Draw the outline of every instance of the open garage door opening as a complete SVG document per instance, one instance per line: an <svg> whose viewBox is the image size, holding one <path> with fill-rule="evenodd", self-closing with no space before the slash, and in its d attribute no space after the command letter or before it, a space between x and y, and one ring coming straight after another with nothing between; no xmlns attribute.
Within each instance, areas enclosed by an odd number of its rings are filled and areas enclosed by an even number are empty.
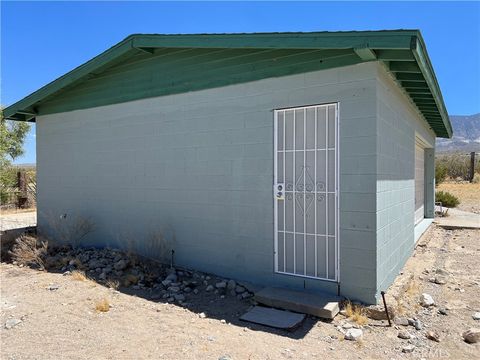
<svg viewBox="0 0 480 360"><path fill-rule="evenodd" d="M415 145L415 226L424 219L425 211L425 153L424 146L418 138Z"/></svg>

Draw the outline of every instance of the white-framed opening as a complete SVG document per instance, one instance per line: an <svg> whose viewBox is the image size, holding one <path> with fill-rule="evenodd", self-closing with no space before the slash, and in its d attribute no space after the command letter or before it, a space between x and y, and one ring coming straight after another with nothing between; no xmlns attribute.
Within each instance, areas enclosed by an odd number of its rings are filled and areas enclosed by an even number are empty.
<svg viewBox="0 0 480 360"><path fill-rule="evenodd" d="M339 106L337 102L327 104L278 109L274 111L274 263L276 273L333 281L339 281L339 221L338 186L339 182L338 149L338 120Z"/></svg>
<svg viewBox="0 0 480 360"><path fill-rule="evenodd" d="M415 143L415 199L414 222L415 225L419 224L425 217L425 150L425 146L423 142L417 136Z"/></svg>

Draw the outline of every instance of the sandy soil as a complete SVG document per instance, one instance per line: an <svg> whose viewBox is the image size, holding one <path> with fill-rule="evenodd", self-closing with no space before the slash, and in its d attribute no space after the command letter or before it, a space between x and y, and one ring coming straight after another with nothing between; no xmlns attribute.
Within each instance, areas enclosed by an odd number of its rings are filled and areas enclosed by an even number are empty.
<svg viewBox="0 0 480 360"><path fill-rule="evenodd" d="M475 213L480 214L480 183L476 184L465 182L446 182L437 186L437 190L446 191L451 193L459 198L460 202L458 209Z"/></svg>
<svg viewBox="0 0 480 360"><path fill-rule="evenodd" d="M239 300L230 296L223 297L202 291L188 300L185 306L153 301L134 293L129 294L106 288L92 281L76 281L71 276L28 269L5 263L1 263L1 359L218 359L223 356L227 359L307 359L436 358L469 359L480 358L480 344L472 345L462 341L462 332L471 327L480 327L480 323L472 318L473 313L480 310L480 232L476 230L458 230L454 231L432 228L420 241L420 245L392 287L387 292L387 302L403 312L403 316L416 316L424 324L424 329L418 331L412 326L387 327L385 321L371 321L363 327L363 340L356 342L346 341L338 328L347 320L340 314L330 323L309 317L300 328L292 332L276 330L241 322L237 317L251 306L251 300ZM436 307L425 309L418 305L418 297L423 291L431 294L437 303ZM429 279L436 268L448 271L447 282L444 286L431 283ZM110 310L104 313L95 311L95 302L107 297L111 304ZM403 340L397 337L399 330L407 330L417 338L411 340ZM428 330L436 331L440 336L439 344L427 339L425 335ZM7 330L3 325L10 319L19 319L23 322ZM410 343L415 345L414 353L402 354L402 348ZM448 315L440 315L437 310L446 307ZM58 286L57 290L48 290L51 285ZM199 316L202 311L207 315L204 319Z"/></svg>

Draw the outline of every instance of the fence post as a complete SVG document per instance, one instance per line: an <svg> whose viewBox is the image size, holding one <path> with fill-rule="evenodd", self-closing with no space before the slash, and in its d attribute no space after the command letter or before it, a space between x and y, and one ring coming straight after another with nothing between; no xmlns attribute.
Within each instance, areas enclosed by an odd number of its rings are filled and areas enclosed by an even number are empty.
<svg viewBox="0 0 480 360"><path fill-rule="evenodd" d="M475 152L471 152L470 155L470 183L472 183L474 178L475 172Z"/></svg>

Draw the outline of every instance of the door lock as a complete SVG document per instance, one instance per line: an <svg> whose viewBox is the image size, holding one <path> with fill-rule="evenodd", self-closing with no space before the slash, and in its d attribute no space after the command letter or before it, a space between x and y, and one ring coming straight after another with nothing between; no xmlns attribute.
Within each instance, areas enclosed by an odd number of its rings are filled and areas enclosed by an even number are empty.
<svg viewBox="0 0 480 360"><path fill-rule="evenodd" d="M278 200L284 200L284 191L285 187L284 183L276 183L278 184L274 185L274 190L275 198Z"/></svg>

